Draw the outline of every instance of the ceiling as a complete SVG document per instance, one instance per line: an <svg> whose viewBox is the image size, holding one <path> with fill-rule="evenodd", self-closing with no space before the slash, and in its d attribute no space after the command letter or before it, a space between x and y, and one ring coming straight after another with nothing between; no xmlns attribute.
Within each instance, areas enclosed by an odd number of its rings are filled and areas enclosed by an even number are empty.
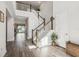
<svg viewBox="0 0 79 59"><path fill-rule="evenodd" d="M17 23L21 24L25 24L25 19L26 21L27 17L20 16L16 16L15 21L15 23L19 24Z"/></svg>
<svg viewBox="0 0 79 59"><path fill-rule="evenodd" d="M38 8L39 8L42 2L43 1L16 1L19 2L29 5L31 4L33 8L37 9Z"/></svg>
<svg viewBox="0 0 79 59"><path fill-rule="evenodd" d="M26 17L20 16L16 16L16 20L21 20L25 21L26 19Z"/></svg>

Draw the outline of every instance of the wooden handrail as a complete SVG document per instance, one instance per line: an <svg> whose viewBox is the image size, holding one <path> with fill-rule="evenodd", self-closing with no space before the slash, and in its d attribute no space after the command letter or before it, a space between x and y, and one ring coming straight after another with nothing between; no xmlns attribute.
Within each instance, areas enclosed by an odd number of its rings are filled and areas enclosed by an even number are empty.
<svg viewBox="0 0 79 59"><path fill-rule="evenodd" d="M33 31L40 27L44 22L41 23L41 24L34 29L33 30Z"/></svg>
<svg viewBox="0 0 79 59"><path fill-rule="evenodd" d="M44 19L43 17L39 15L39 17L43 19L44 21L45 17Z"/></svg>
<svg viewBox="0 0 79 59"><path fill-rule="evenodd" d="M51 21L50 19L45 25L45 26L44 26L37 30L39 31L46 27L46 25L48 25Z"/></svg>
<svg viewBox="0 0 79 59"><path fill-rule="evenodd" d="M52 16L49 21L45 24L46 25L37 30L39 31L46 27L51 21L51 28L53 31L53 22L54 18Z"/></svg>
<svg viewBox="0 0 79 59"><path fill-rule="evenodd" d="M38 30L38 31L42 29L48 24L51 22L52 23L53 23L54 18L52 16L51 18L45 25L45 21L43 22L34 29L32 30L34 31L38 29L36 28L38 28L42 25L44 24L44 26L39 29ZM52 26L53 24L50 25Z"/></svg>

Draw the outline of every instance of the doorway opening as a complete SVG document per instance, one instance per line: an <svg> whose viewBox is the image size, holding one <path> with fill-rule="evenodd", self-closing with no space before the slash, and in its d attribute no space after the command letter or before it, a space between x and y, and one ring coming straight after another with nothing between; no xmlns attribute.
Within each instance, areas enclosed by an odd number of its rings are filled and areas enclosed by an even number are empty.
<svg viewBox="0 0 79 59"><path fill-rule="evenodd" d="M17 25L16 30L16 34L15 39L18 41L22 41L26 40L25 29L25 24L17 24L16 27Z"/></svg>

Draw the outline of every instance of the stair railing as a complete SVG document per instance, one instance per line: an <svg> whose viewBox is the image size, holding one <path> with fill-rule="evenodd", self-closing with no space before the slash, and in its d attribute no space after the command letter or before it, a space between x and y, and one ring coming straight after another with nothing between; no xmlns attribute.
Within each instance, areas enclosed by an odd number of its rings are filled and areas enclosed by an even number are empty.
<svg viewBox="0 0 79 59"><path fill-rule="evenodd" d="M39 9L35 10L31 4L26 4L19 1L16 1L16 5L17 3L16 8L19 9L20 8L22 9L20 10L28 11L23 9L29 9L29 10L31 13L33 9L37 14L39 19L40 17L43 21L44 20L46 19L44 18L40 15L38 11L41 11ZM19 8L18 7L18 3L20 5ZM22 8L21 8L21 7L22 7Z"/></svg>
<svg viewBox="0 0 79 59"><path fill-rule="evenodd" d="M51 28L53 30L53 19L55 18L51 17L50 20L46 23L45 18L44 18L40 15L39 12L36 11L32 6L31 4L25 4L21 2L18 2L18 1L16 3L19 3L19 4L25 5L29 7L30 12L32 12L32 8L37 14L38 15L38 19L41 18L43 21L41 24L38 25L36 28L32 29L32 43L34 43L36 46L38 41L37 39L38 39L38 33L39 33L39 31L41 31L43 29L45 30L45 27L51 22ZM36 37L36 43L34 43L34 39ZM25 9L26 7L24 7ZM26 11L26 10L25 10ZM42 27L41 26L42 26ZM40 27L41 27L41 28ZM40 28L40 29L39 28Z"/></svg>
<svg viewBox="0 0 79 59"><path fill-rule="evenodd" d="M39 40L39 34L42 29L45 29L46 26L50 23L51 23L50 26L52 28L50 30L53 30L53 20L55 19L52 16L48 22L44 24L44 22L41 23L40 25L38 25L38 27L35 28L35 29L32 29L32 41L37 46L38 40ZM40 26L41 28L39 28ZM34 42L36 40L36 42ZM42 26L43 25L43 26ZM42 27L41 26L42 26ZM35 33L35 34L34 33ZM36 37L36 38L35 38Z"/></svg>

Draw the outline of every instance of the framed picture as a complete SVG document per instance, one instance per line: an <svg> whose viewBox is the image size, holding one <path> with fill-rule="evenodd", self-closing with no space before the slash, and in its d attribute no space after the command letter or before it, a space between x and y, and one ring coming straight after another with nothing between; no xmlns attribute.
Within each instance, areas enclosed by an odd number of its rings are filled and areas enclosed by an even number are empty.
<svg viewBox="0 0 79 59"><path fill-rule="evenodd" d="M4 14L0 9L0 22L4 22Z"/></svg>

